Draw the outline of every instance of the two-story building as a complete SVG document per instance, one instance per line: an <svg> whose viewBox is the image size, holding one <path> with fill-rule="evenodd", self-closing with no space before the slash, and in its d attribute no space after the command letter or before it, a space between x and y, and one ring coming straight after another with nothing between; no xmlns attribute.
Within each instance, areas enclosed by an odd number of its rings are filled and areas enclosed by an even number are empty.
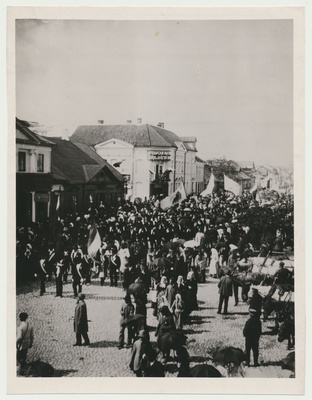
<svg viewBox="0 0 312 400"><path fill-rule="evenodd" d="M105 125L101 123L97 125L79 126L70 138L71 142L76 142L92 146L98 154L121 173L127 182L127 199L133 200L138 197L142 199L148 198L154 195L167 195L173 193L182 181L188 194L195 190L196 174L195 156L196 152L196 138L190 138L185 141L174 133L165 129L163 123L156 126L147 124Z"/></svg>
<svg viewBox="0 0 312 400"><path fill-rule="evenodd" d="M16 118L16 222L17 226L24 226L32 222L46 219L49 215L49 211L50 193L52 185L51 162L51 155L54 144L45 138L41 137L30 130L27 122Z"/></svg>
<svg viewBox="0 0 312 400"><path fill-rule="evenodd" d="M25 226L33 222L44 221L52 215L58 195L60 199L60 214L81 212L89 207L91 203L99 205L101 201L107 204L116 204L123 201L125 189L123 176L113 167L99 156L93 149L86 145L79 143L74 143L58 138L46 138L35 133L31 130L31 126L28 122L16 119L16 226Z"/></svg>

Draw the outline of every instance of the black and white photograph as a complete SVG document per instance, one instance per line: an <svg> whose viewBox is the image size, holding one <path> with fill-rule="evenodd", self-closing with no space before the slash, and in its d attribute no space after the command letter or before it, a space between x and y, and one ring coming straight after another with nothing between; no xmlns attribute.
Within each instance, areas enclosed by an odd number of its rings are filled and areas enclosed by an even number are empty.
<svg viewBox="0 0 312 400"><path fill-rule="evenodd" d="M303 201L297 191L304 188L299 176L303 171L303 112L297 98L303 91L299 65L302 61L304 8L295 8L237 12L193 9L129 10L104 9L12 8L9 13L12 33L11 64L14 70L10 137L14 147L12 157L15 191L12 197L14 268L9 318L15 323L11 332L11 393L20 393L19 383L41 382L40 378L57 378L75 390L75 378L128 378L122 389L112 382L113 391L136 392L149 381L149 392L174 391L214 393L214 386L221 393L240 393L245 384L253 382L251 393L301 394L304 386L305 328L303 290L304 271ZM108 389L102 386L99 392L105 393Z"/></svg>

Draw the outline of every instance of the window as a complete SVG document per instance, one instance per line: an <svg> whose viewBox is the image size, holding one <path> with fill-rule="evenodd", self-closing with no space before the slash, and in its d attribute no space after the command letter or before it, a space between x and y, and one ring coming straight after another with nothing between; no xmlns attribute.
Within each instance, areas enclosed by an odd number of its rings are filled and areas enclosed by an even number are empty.
<svg viewBox="0 0 312 400"><path fill-rule="evenodd" d="M18 171L26 171L26 153L24 152L18 152Z"/></svg>
<svg viewBox="0 0 312 400"><path fill-rule="evenodd" d="M38 154L37 157L37 172L44 172L44 155L42 154Z"/></svg>

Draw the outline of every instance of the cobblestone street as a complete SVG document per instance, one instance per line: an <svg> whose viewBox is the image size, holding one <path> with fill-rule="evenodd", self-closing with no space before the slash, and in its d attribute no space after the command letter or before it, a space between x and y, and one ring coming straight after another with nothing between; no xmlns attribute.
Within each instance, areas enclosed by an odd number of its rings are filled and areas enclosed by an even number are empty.
<svg viewBox="0 0 312 400"><path fill-rule="evenodd" d="M29 313L29 320L34 328L35 339L33 348L28 351L28 362L39 360L50 363L54 368L56 376L77 377L130 377L135 376L128 367L131 349L117 349L120 317L120 309L125 293L121 288L115 288L107 286L101 287L97 280L93 280L91 285L83 287L88 311L90 347L73 347L75 340L73 328L73 318L76 302L74 298L71 284L64 285L63 298L55 297L54 281L47 284L47 293L40 298L38 284L34 283L31 288L18 289L16 319L21 311ZM243 326L248 316L248 306L241 301L238 306L234 308L234 300L230 297L229 308L229 316L217 315L218 293L217 280L211 280L207 283L199 285L198 294L199 310L193 312L184 327L188 340L187 347L191 357L191 366L199 363L208 362L217 346L234 346L244 349L244 339L242 333ZM268 321L262 325L264 334L260 341L260 368L246 368L246 377L278 377L289 376L290 371L282 370L278 363L288 353L286 342L278 344L276 336L270 335L270 327L274 321ZM156 340L154 333L156 328L157 320L152 314L152 309L148 307L148 316L147 321L150 328L151 342L155 344ZM177 367L175 362L171 361L166 364L166 376L177 376Z"/></svg>

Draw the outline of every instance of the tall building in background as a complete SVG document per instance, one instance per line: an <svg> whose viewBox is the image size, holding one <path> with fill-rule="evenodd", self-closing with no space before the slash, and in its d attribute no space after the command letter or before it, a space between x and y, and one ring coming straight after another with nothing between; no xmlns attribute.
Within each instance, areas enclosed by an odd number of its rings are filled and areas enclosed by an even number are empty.
<svg viewBox="0 0 312 400"><path fill-rule="evenodd" d="M133 124L129 121L124 125L105 125L101 122L97 125L79 126L74 132L70 139L72 141L92 146L99 155L118 170L124 177L126 183L126 198L132 200L138 197L142 199L148 198L154 195L161 195L166 196L174 192L182 181L187 194L195 192L196 188L196 137L182 138L172 132L165 129L163 122L155 126L148 124Z"/></svg>

